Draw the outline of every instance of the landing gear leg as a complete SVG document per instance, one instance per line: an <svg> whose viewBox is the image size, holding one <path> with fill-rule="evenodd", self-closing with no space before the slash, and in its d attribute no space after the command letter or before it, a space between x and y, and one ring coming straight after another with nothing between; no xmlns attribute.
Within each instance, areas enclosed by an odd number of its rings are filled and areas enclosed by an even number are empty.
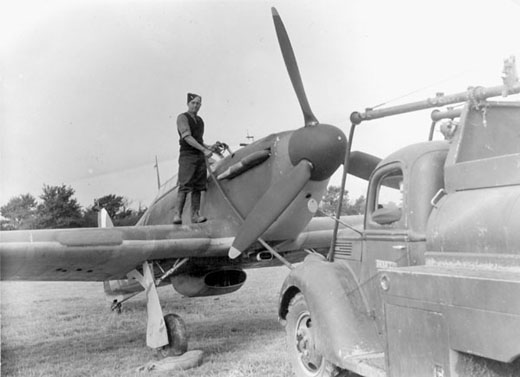
<svg viewBox="0 0 520 377"><path fill-rule="evenodd" d="M160 354L164 357L174 355L179 355L187 351L187 334L185 325L181 318L174 314L170 314L164 317L158 295L151 264L147 262L143 262L143 274L136 270L131 271L128 275L129 278L137 280L145 289L147 300L147 346L154 349L158 349Z"/></svg>

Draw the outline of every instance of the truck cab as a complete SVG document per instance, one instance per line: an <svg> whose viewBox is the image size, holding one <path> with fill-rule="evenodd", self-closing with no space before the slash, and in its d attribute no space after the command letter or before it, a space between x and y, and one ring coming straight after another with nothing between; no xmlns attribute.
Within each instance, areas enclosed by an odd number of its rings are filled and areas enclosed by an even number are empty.
<svg viewBox="0 0 520 377"><path fill-rule="evenodd" d="M381 333L383 330L381 292L378 279L374 278L382 268L407 266L424 264L424 254L426 246L426 226L431 209L431 198L442 188L443 176L443 167L448 151L448 143L443 141L415 144L398 151L383 160L374 171L370 180L367 195L367 204L363 234L362 238L355 241L361 243L362 253L357 256L359 265L358 281L364 285L369 306L375 318Z"/></svg>
<svg viewBox="0 0 520 377"><path fill-rule="evenodd" d="M500 370L499 374L481 374L496 376L520 375L520 232L520 203L520 108L518 104L467 101L455 132L448 140L423 142L400 149L380 162L369 177L364 225L357 229L339 229L332 259L327 259L318 254L312 254L289 274L281 290L279 316L286 328L288 348L296 376L335 376L339 373L368 376L472 376L478 368L485 372Z"/></svg>

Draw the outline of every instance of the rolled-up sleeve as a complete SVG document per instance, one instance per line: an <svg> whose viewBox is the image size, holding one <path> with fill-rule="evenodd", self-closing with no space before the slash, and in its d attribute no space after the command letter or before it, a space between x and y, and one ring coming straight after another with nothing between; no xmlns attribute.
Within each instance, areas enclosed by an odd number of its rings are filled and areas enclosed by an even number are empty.
<svg viewBox="0 0 520 377"><path fill-rule="evenodd" d="M188 120L184 114L180 114L177 118L177 128L181 138L183 139L188 136L191 136L191 132Z"/></svg>

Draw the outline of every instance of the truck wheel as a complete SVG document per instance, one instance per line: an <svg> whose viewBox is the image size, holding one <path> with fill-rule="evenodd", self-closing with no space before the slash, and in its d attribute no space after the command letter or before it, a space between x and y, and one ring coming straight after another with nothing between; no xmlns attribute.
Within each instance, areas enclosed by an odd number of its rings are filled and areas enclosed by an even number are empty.
<svg viewBox="0 0 520 377"><path fill-rule="evenodd" d="M299 293L291 300L286 319L286 338L287 346L293 369L297 377L336 377L340 373L339 369L323 357L319 351L315 348L314 331L312 325L312 319L305 300L303 294Z"/></svg>
<svg viewBox="0 0 520 377"><path fill-rule="evenodd" d="M171 313L164 316L164 319L167 330L169 344L157 349L157 353L159 358L164 358L172 356L179 356L183 354L187 351L187 347L188 339L186 327L184 322L181 317L175 314Z"/></svg>

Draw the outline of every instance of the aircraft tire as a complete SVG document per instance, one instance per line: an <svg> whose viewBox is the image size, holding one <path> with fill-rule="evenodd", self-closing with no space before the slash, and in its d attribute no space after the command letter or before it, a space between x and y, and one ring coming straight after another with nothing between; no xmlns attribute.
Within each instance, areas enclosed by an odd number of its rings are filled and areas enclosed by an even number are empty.
<svg viewBox="0 0 520 377"><path fill-rule="evenodd" d="M168 337L169 344L157 349L157 353L160 358L164 358L174 356L178 356L182 355L187 352L188 340L188 336L185 324L181 317L175 314L171 313L164 316L165 324L167 329Z"/></svg>
<svg viewBox="0 0 520 377"><path fill-rule="evenodd" d="M305 299L302 293L299 293L294 296L289 305L285 328L286 332L286 342L289 355L296 377L336 377L349 375L347 371L342 371L322 356L314 347L314 343L312 327L312 319Z"/></svg>

